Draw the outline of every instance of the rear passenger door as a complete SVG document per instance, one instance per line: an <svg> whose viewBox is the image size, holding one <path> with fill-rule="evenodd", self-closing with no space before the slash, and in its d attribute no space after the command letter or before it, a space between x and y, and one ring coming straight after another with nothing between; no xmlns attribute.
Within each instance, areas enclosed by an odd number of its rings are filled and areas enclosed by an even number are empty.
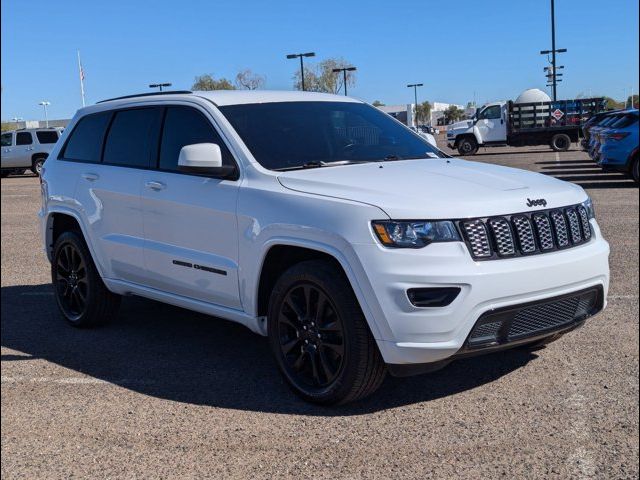
<svg viewBox="0 0 640 480"><path fill-rule="evenodd" d="M236 164L229 149L213 125L211 119L206 112L189 106L167 106L165 114L157 169L143 172L142 191L145 239L145 260L150 286L166 292L232 308L240 309L238 282L238 240L236 210L239 181L227 180L185 173L178 171L178 157L181 148L186 145L201 143L214 143L220 146L224 165Z"/></svg>
<svg viewBox="0 0 640 480"><path fill-rule="evenodd" d="M146 283L147 276L144 267L143 238L141 199L141 183L144 174L157 154L158 139L162 109L154 107L143 107L93 114L82 119L72 133L63 153L66 160L82 162L76 189L76 198L83 212L84 221L90 230L90 236L95 246L97 261L101 263L104 275L110 278L124 280L136 283Z"/></svg>
<svg viewBox="0 0 640 480"><path fill-rule="evenodd" d="M33 134L30 132L23 132L17 131L15 138L15 145L13 148L13 157L15 161L15 165L21 167L30 167L32 163L31 158L34 148L34 143Z"/></svg>

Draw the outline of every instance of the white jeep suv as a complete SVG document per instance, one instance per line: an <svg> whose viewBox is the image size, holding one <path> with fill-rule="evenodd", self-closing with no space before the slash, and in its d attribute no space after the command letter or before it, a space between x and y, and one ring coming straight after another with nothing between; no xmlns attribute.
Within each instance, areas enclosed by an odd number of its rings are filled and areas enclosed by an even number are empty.
<svg viewBox="0 0 640 480"><path fill-rule="evenodd" d="M115 317L121 295L138 295L240 323L267 337L279 368L294 391L309 401L326 404L357 400L377 390L387 372L400 376L434 370L457 358L518 346L536 346L553 341L605 307L609 278L608 245L598 228L588 196L581 187L531 172L450 158L388 115L367 104L340 96L303 92L223 91L215 92L166 92L113 99L77 112L43 168L41 230L60 312L74 327L96 326Z"/></svg>

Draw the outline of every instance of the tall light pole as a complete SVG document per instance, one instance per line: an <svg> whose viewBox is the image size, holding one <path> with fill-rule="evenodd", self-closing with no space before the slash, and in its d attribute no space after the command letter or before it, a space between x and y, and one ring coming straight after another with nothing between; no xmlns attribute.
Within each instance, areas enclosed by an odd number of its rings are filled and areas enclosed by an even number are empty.
<svg viewBox="0 0 640 480"><path fill-rule="evenodd" d="M414 103L415 107L414 122L417 129L418 124L417 121L417 109L418 105L417 98L417 87L421 87L424 85L421 83L418 83L414 84L410 84L406 86L409 88L413 88L414 90Z"/></svg>
<svg viewBox="0 0 640 480"><path fill-rule="evenodd" d="M540 54L549 55L547 54L551 53L551 68L552 74L548 76L552 87L553 102L557 100L557 81L556 77L558 76L556 66L556 53L563 53L567 52L567 49L556 49L555 36L555 5L554 0L551 0L551 22L552 44L552 49L540 51Z"/></svg>
<svg viewBox="0 0 640 480"><path fill-rule="evenodd" d="M47 106L51 105L49 101L41 101L40 103L39 101L39 105L43 106L44 110L45 118L45 124L47 128L49 127L48 116Z"/></svg>
<svg viewBox="0 0 640 480"><path fill-rule="evenodd" d="M157 83L155 84L149 84L149 88L159 88L160 93L161 92L163 91L163 87L168 87L172 86L172 83Z"/></svg>
<svg viewBox="0 0 640 480"><path fill-rule="evenodd" d="M352 67L338 68L332 69L332 73L337 73L342 72L343 74L344 88L344 95L347 96L347 71L355 71L357 67L350 66Z"/></svg>
<svg viewBox="0 0 640 480"><path fill-rule="evenodd" d="M286 59L291 59L300 58L301 82L302 91L305 91L304 74L303 56L304 57L313 57L315 56L315 52L308 52L306 53L290 54L286 55Z"/></svg>

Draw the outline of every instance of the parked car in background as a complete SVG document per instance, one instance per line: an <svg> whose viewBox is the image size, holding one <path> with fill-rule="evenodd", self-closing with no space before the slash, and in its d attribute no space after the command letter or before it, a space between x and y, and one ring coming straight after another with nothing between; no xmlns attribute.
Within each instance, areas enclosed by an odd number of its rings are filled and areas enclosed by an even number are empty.
<svg viewBox="0 0 640 480"><path fill-rule="evenodd" d="M584 150L588 151L588 147L591 135L591 128L595 126L600 122L610 115L614 114L619 112L619 110L612 110L598 113L590 117L587 121L582 128L583 138L581 141L581 145Z"/></svg>
<svg viewBox="0 0 640 480"><path fill-rule="evenodd" d="M590 129L590 137L589 141L587 145L587 151L592 159L597 161L597 156L599 145L599 134L603 131L610 127L614 122L620 118L620 111L614 111L616 112L610 113L603 118L595 125Z"/></svg>
<svg viewBox="0 0 640 480"><path fill-rule="evenodd" d="M623 112L620 117L612 124L610 128L599 133L600 143L597 158L598 164L605 170L614 170L629 173L637 183L639 181L638 164L639 126L638 117L638 109L634 109Z"/></svg>
<svg viewBox="0 0 640 480"><path fill-rule="evenodd" d="M63 129L58 127L52 128L19 129L19 130L5 132L1 134L1 176L5 177L11 174L21 174L30 169L35 174L40 175L43 164L59 138Z"/></svg>
<svg viewBox="0 0 640 480"><path fill-rule="evenodd" d="M426 139L429 144L436 148L438 148L433 132L432 127L420 126L416 127L408 127L412 130L425 139Z"/></svg>

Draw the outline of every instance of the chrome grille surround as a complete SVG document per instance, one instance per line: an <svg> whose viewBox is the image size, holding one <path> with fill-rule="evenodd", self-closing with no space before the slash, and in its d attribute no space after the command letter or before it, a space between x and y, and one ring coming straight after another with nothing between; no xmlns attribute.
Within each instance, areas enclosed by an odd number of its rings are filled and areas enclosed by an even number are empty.
<svg viewBox="0 0 640 480"><path fill-rule="evenodd" d="M580 217L582 228L582 230L585 241L589 241L592 235L591 228L586 208L581 205L576 208Z"/></svg>
<svg viewBox="0 0 640 480"><path fill-rule="evenodd" d="M501 256L508 256L515 255L515 244L512 231L508 221L503 218L493 218L488 220L488 224L492 234L493 234L493 239L495 243L497 252Z"/></svg>
<svg viewBox="0 0 640 480"><path fill-rule="evenodd" d="M566 220L564 214L559 210L554 210L550 214L554 229L557 245L560 248L564 248L570 246L569 239L569 235Z"/></svg>
<svg viewBox="0 0 640 480"><path fill-rule="evenodd" d="M520 249L523 254L530 254L536 252L536 243L532 223L528 217L520 215L517 215L512 218L513 227L514 226Z"/></svg>
<svg viewBox="0 0 640 480"><path fill-rule="evenodd" d="M508 257L513 257L546 253L557 250L573 247L590 241L593 236L586 209L581 204L559 209L555 209L476 219L468 219L456 221L472 256L475 260L493 260Z"/></svg>
<svg viewBox="0 0 640 480"><path fill-rule="evenodd" d="M476 220L472 221L466 221L462 223L462 227L468 239L472 254L476 258L486 258L492 255L487 229L484 223L480 220Z"/></svg>

